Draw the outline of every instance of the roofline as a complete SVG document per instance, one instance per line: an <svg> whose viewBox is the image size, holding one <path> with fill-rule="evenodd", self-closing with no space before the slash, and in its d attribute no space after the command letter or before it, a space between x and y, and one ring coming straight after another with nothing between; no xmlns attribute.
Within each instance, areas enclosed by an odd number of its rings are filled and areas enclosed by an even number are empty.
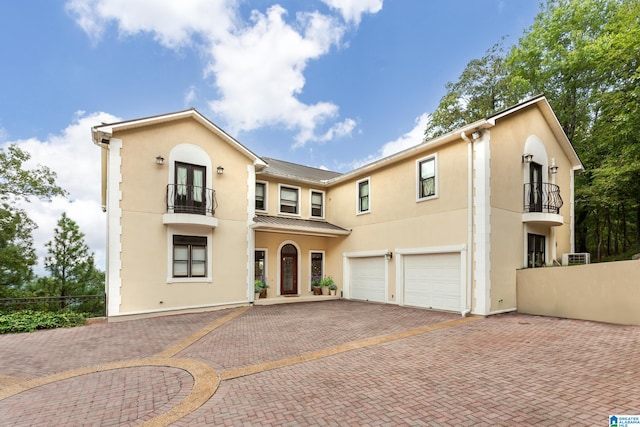
<svg viewBox="0 0 640 427"><path fill-rule="evenodd" d="M546 97L540 94L490 116L454 130L431 140L426 140L419 144L399 152L383 158L324 182L328 185L348 180L356 176L368 173L380 167L400 161L419 153L453 142L461 138L461 134L470 134L476 131L496 126L496 122L505 117L532 106L537 106L549 124L554 135L560 143L561 147L571 162L573 171L583 171L584 167L553 111Z"/></svg>
<svg viewBox="0 0 640 427"><path fill-rule="evenodd" d="M295 226L280 224L257 223L255 222L249 227L257 231L277 233L293 234L302 235L324 237L335 237L348 235L352 232L349 230L333 230L303 226Z"/></svg>
<svg viewBox="0 0 640 427"><path fill-rule="evenodd" d="M92 140L96 145L103 146L108 143L114 132L121 131L178 120L186 118L193 118L211 131L219 136L228 143L236 148L248 157L253 160L255 166L262 168L267 166L267 163L221 128L216 125L194 108L165 114L130 120L100 125L92 127Z"/></svg>

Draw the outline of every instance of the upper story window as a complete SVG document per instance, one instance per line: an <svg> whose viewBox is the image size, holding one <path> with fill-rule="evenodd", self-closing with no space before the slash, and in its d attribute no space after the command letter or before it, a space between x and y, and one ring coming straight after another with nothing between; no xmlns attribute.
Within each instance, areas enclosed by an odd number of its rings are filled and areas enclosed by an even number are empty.
<svg viewBox="0 0 640 427"><path fill-rule="evenodd" d="M206 277L207 271L206 267L207 263L207 237L174 235L173 238L173 277Z"/></svg>
<svg viewBox="0 0 640 427"><path fill-rule="evenodd" d="M206 207L206 189L205 185L206 179L206 167L192 164L176 162L175 167L175 173L174 208L174 212L179 213L197 213L204 214Z"/></svg>
<svg viewBox="0 0 640 427"><path fill-rule="evenodd" d="M263 182L257 182L255 190L255 210L266 211L267 209L266 197L267 193L267 184Z"/></svg>
<svg viewBox="0 0 640 427"><path fill-rule="evenodd" d="M357 214L370 212L370 177L365 179L361 180L356 183L357 187Z"/></svg>
<svg viewBox="0 0 640 427"><path fill-rule="evenodd" d="M299 199L300 189L295 187L280 186L280 213L294 214L299 215L300 211L299 206Z"/></svg>
<svg viewBox="0 0 640 427"><path fill-rule="evenodd" d="M418 183L418 200L421 200L436 197L437 193L436 168L436 156L435 155L417 161Z"/></svg>
<svg viewBox="0 0 640 427"><path fill-rule="evenodd" d="M318 218L324 218L324 192L316 191L311 191L310 195L311 199L311 217Z"/></svg>

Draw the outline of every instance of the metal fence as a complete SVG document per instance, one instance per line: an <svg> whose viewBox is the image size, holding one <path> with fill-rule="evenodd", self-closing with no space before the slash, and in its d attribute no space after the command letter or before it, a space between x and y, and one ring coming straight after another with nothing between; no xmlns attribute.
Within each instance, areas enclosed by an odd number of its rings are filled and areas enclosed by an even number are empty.
<svg viewBox="0 0 640 427"><path fill-rule="evenodd" d="M5 298L0 299L0 313L9 313L24 310L29 310L51 312L58 312L69 311L79 313L85 313L92 317L101 317L106 315L106 297L104 293L100 295L66 296L46 297Z"/></svg>

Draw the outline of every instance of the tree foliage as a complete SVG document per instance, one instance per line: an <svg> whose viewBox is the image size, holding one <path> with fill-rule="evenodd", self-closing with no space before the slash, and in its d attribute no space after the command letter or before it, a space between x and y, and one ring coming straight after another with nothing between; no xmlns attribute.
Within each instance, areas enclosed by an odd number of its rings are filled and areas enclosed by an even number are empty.
<svg viewBox="0 0 640 427"><path fill-rule="evenodd" d="M13 296L18 289L33 276L32 267L37 262L33 243L32 232L37 226L28 216L26 211L18 206L18 202L23 201L28 202L31 197L35 197L47 200L58 195L65 195L64 190L55 184L55 173L48 168L40 165L30 169L24 165L30 160L30 155L14 144L5 149L0 148L0 297Z"/></svg>
<svg viewBox="0 0 640 427"><path fill-rule="evenodd" d="M102 273L95 268L94 257L84 239L84 235L79 229L78 225L63 212L55 228L53 240L47 243L48 255L45 259L45 268L50 274L50 279L40 282L48 287L46 294L52 296L86 295L99 293L101 286Z"/></svg>
<svg viewBox="0 0 640 427"><path fill-rule="evenodd" d="M446 84L447 91L433 115L425 134L432 137L470 122L486 117L510 104L541 93L545 94L553 108L563 129L573 144L587 170L576 177L576 230L578 251L596 252L596 258L625 252L632 248L640 250L640 5L637 0L547 0L532 25L506 55L499 44L490 49L482 59L470 61L457 82Z"/></svg>

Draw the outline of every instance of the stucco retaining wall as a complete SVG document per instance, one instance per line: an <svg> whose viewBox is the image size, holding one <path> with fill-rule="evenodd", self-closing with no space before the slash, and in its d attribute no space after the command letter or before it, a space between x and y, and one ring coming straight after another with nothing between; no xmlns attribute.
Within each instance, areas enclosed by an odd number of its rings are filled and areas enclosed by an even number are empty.
<svg viewBox="0 0 640 427"><path fill-rule="evenodd" d="M640 260L573 266L517 270L517 308L520 313L588 320L627 325L640 325Z"/></svg>

